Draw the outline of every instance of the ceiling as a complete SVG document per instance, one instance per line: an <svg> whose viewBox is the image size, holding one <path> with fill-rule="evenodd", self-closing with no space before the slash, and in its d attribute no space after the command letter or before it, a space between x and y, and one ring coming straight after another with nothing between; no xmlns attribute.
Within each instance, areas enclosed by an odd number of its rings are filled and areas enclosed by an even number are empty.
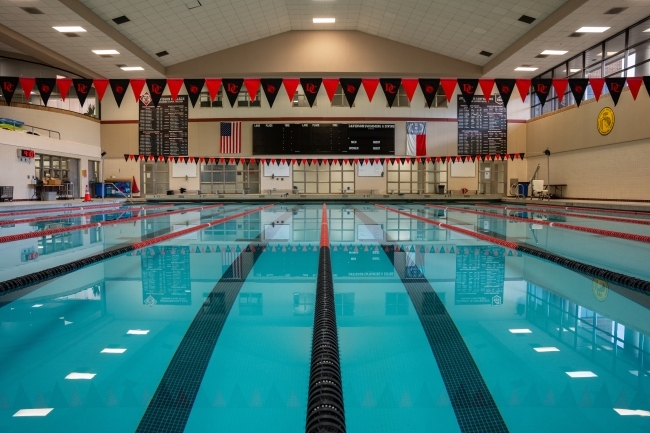
<svg viewBox="0 0 650 433"><path fill-rule="evenodd" d="M165 67L291 30L356 30L403 43L481 66L487 76L511 77L536 75L650 14L650 0L625 0L614 3L604 0L283 0L0 0L0 25L21 35L41 46L41 51L49 50L104 77L163 77ZM606 33L572 38L566 37L583 25L613 27ZM68 37L51 29L56 25L79 25L88 31L77 37ZM569 50L569 54L541 59L534 58L545 49ZM121 53L108 59L92 54L91 49L116 49ZM21 52L9 37L0 44L0 51ZM540 69L532 73L516 73L513 68L527 63ZM334 17L336 24L312 24L313 17ZM146 69L141 72L125 72L115 65L141 66ZM619 15L604 15L611 7L629 7ZM36 15L28 14L20 7L35 7L44 13ZM112 19L125 14L131 21L118 25ZM518 20L523 14L536 19L529 24ZM29 55L38 57L38 52L24 52ZM489 52L491 56L480 55L481 50ZM167 50L167 56L156 55Z"/></svg>

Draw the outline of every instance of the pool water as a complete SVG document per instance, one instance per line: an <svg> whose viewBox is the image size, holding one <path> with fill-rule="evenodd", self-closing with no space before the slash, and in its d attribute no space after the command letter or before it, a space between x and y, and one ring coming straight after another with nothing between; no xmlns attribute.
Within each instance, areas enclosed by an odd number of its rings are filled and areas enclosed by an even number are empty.
<svg viewBox="0 0 650 433"><path fill-rule="evenodd" d="M327 209L347 432L646 432L650 430L650 402L646 390L650 385L650 304L648 295L578 273L538 258L390 211L397 210L519 244L532 246L573 260L650 281L647 243L539 225L534 219L555 219L573 225L650 236L650 227L640 224L594 220L573 216L551 216L522 207L519 212L449 203L446 210L418 204L390 203L385 210L368 203L327 203ZM272 207L123 254L53 279L0 296L0 432L179 432L228 431L300 432L305 430L322 203L277 203ZM0 253L0 282L251 210L263 205L238 203L200 210L200 203L143 211L152 218L7 242ZM0 237L135 216L121 209L104 214L0 226ZM531 222L515 222L488 213L527 217ZM488 212L480 215L462 212L462 208ZM183 207L187 212L166 215Z"/></svg>

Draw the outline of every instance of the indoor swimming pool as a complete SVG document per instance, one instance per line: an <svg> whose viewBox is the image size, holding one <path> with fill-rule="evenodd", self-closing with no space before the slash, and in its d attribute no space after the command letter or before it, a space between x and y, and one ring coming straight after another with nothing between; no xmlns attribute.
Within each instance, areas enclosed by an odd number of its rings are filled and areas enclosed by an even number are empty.
<svg viewBox="0 0 650 433"><path fill-rule="evenodd" d="M650 430L650 399L644 389L650 386L650 294L643 291L650 286L650 215L499 203L339 203L326 203L346 429L348 433L385 432L646 432ZM323 203L276 203L187 203L175 206L163 203L0 216L0 431L4 433L43 432L305 432Z"/></svg>

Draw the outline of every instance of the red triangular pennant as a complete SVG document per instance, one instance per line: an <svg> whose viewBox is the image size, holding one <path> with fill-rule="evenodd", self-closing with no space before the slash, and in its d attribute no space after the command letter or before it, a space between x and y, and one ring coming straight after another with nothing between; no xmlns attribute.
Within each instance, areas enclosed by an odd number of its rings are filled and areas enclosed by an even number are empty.
<svg viewBox="0 0 650 433"><path fill-rule="evenodd" d="M445 94L448 102L451 102L451 100L455 91L457 80L455 79L441 79L440 82L441 87L442 87Z"/></svg>
<svg viewBox="0 0 650 433"><path fill-rule="evenodd" d="M205 84L208 89L211 101L214 102L215 98L216 98L221 86L222 80L219 78L206 78L205 80Z"/></svg>
<svg viewBox="0 0 650 433"><path fill-rule="evenodd" d="M403 78L402 81L402 85L406 94L408 98L409 102L411 102L415 92L419 84L419 80L416 78Z"/></svg>
<svg viewBox="0 0 650 433"><path fill-rule="evenodd" d="M362 80L362 84L370 102L372 102L374 95L379 84L379 79L377 78L365 78L363 79Z"/></svg>
<svg viewBox="0 0 650 433"><path fill-rule="evenodd" d="M516 86L520 95L522 102L526 102L525 101L530 89L531 81L530 79L517 79L516 82Z"/></svg>
<svg viewBox="0 0 650 433"><path fill-rule="evenodd" d="M335 92L339 84L339 79L337 78L323 78L322 80L322 84L325 89L329 99L331 103L332 102Z"/></svg>
<svg viewBox="0 0 650 433"><path fill-rule="evenodd" d="M293 102L293 99L298 86L300 84L300 80L297 78L284 78L282 81L290 102Z"/></svg>
<svg viewBox="0 0 650 433"><path fill-rule="evenodd" d="M177 98L181 88L184 84L184 80L179 78L168 78L167 81L167 85L171 94L173 101L175 102Z"/></svg>
<svg viewBox="0 0 650 433"><path fill-rule="evenodd" d="M101 103L102 100L106 90L109 84L109 80L107 79L94 79L93 82L99 102Z"/></svg>
<svg viewBox="0 0 650 433"><path fill-rule="evenodd" d="M557 96L559 100L562 100L564 97L568 83L568 79L566 78L557 78L552 80L553 87Z"/></svg>
<svg viewBox="0 0 650 433"><path fill-rule="evenodd" d="M256 96L259 90L260 84L260 79L258 78L245 78L244 80L244 84L251 100L251 101L255 101L256 100Z"/></svg>
<svg viewBox="0 0 650 433"><path fill-rule="evenodd" d="M640 88L643 83L643 78L641 77L628 77L627 79L627 83L634 100L637 98Z"/></svg>
<svg viewBox="0 0 650 433"><path fill-rule="evenodd" d="M486 101L489 99L492 94L495 82L494 79L479 79L479 85Z"/></svg>
<svg viewBox="0 0 650 433"><path fill-rule="evenodd" d="M596 101L598 101L602 93L603 88L605 83L605 79L603 78L589 78L589 82L590 84L595 97Z"/></svg>
<svg viewBox="0 0 650 433"><path fill-rule="evenodd" d="M72 79L70 78L57 78L56 81L59 92L63 101L65 101L66 98L70 88L72 84Z"/></svg>
<svg viewBox="0 0 650 433"><path fill-rule="evenodd" d="M135 97L135 101L138 102L141 95L143 89L146 83L146 79L130 79L130 84Z"/></svg>

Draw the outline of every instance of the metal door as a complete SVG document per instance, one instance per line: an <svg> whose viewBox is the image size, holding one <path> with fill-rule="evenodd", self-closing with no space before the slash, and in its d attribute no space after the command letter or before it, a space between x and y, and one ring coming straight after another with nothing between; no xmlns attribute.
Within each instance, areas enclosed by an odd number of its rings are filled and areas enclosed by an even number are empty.
<svg viewBox="0 0 650 433"><path fill-rule="evenodd" d="M505 195L507 191L506 188L506 166L505 162L479 162L479 194L492 194Z"/></svg>
<svg viewBox="0 0 650 433"><path fill-rule="evenodd" d="M164 195L169 188L169 163L156 162L154 163L143 163L141 166L141 184L143 188L142 192L145 195Z"/></svg>

